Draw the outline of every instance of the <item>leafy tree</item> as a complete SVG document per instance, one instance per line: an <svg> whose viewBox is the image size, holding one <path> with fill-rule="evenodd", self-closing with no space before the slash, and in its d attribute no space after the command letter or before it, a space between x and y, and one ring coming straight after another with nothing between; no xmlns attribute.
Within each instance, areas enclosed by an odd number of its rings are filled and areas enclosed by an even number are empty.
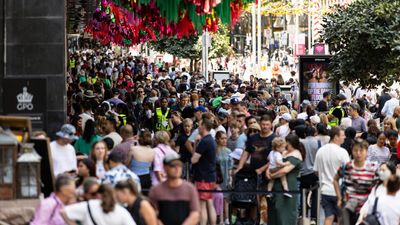
<svg viewBox="0 0 400 225"><path fill-rule="evenodd" d="M232 50L230 46L230 42L229 31L226 25L220 23L217 32L213 33L210 33L211 39L211 47L210 47L208 55L210 59L226 56L230 54ZM198 45L200 42L200 50L201 48L201 39L199 43L198 41Z"/></svg>
<svg viewBox="0 0 400 225"><path fill-rule="evenodd" d="M395 82L400 80L400 0L360 0L354 2L347 7L336 6L334 11L324 16L323 23L324 31L322 31L322 39L328 44L333 55L330 67L331 76L336 80L345 81L353 81L357 82L363 87L375 87L382 84L390 86Z"/></svg>
<svg viewBox="0 0 400 225"><path fill-rule="evenodd" d="M191 71L194 65L201 59L202 55L202 40L201 36L190 36L188 37L179 38L175 37L165 37L159 38L155 41L151 41L150 45L155 51L162 52L166 52L172 55L182 58L191 59ZM225 56L227 56L231 51L228 27L220 23L217 32L213 33L209 33L212 39L211 43L211 47L209 49L209 59Z"/></svg>
<svg viewBox="0 0 400 225"><path fill-rule="evenodd" d="M191 60L190 64L191 64L190 69L192 69L193 62L194 63L201 59L201 45L199 49L197 45L198 40L198 36L190 36L188 37L179 38L175 37L165 37L159 38L155 41L150 41L150 45L155 51L162 52L166 52L172 55L182 58L186 58Z"/></svg>

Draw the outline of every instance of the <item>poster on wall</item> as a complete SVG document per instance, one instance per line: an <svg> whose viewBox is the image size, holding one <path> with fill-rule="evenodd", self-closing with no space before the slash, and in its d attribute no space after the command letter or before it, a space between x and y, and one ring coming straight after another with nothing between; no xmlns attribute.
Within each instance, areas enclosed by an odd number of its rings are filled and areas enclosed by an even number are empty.
<svg viewBox="0 0 400 225"><path fill-rule="evenodd" d="M300 56L300 81L301 101L308 99L315 105L323 99L323 92L331 92L332 96L338 94L339 90L339 82L333 82L329 80L329 73L328 75L327 70L330 60L330 56L326 55L309 55L305 56Z"/></svg>

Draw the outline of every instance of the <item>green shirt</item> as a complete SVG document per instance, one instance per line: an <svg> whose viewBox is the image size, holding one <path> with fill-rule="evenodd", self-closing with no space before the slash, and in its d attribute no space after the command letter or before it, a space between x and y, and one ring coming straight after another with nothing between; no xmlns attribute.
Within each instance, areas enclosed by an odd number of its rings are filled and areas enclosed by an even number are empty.
<svg viewBox="0 0 400 225"><path fill-rule="evenodd" d="M79 82L82 83L87 81L86 76L82 74L79 74L78 76L79 78Z"/></svg>
<svg viewBox="0 0 400 225"><path fill-rule="evenodd" d="M97 135L93 135L90 140L91 141L87 142L81 137L75 142L74 146L76 151L82 153L86 155L90 155L92 147L93 144L98 141L101 140L101 137Z"/></svg>

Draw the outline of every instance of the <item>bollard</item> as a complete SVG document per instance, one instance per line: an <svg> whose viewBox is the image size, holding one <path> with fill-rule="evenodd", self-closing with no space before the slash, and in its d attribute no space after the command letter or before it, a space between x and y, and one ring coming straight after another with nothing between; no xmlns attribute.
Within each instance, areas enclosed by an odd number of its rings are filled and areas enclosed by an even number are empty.
<svg viewBox="0 0 400 225"><path fill-rule="evenodd" d="M320 223L320 207L321 203L320 205L321 201L321 190L320 188L316 189L318 190L317 195L317 203L318 201L317 208L317 224L319 225Z"/></svg>
<svg viewBox="0 0 400 225"><path fill-rule="evenodd" d="M308 193L307 189L302 189L302 219L301 224L304 225L310 225L311 222L309 217L307 215L307 193Z"/></svg>

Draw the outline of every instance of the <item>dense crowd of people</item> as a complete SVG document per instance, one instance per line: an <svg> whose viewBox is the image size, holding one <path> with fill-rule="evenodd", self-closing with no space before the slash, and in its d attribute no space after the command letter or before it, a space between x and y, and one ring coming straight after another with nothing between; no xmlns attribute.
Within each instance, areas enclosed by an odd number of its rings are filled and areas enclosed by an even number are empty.
<svg viewBox="0 0 400 225"><path fill-rule="evenodd" d="M82 224L87 225L116 224L168 225L189 224L247 224L238 219L243 211L228 209L233 194L217 192L235 189L235 178L244 174L250 178L256 177L256 190L266 191L256 199L256 206L250 209L249 222L273 225L295 225L300 214L298 190L319 186L322 194L321 201L325 217L325 225L330 225L337 221L343 224L362 224L378 213L380 225L400 225L400 171L397 152L400 128L400 105L396 91L385 90L377 97L360 88L351 90L349 84L343 83L340 94L324 93L322 101L315 106L304 95L301 104L297 104L298 82L294 71L290 80L284 82L281 76L270 80L251 77L250 81L242 81L234 74L219 84L214 80L206 81L202 74L171 66L160 62L150 63L145 59L117 54L105 47L93 50L85 49L74 52L69 59L68 92L68 106L69 124L63 125L50 146L56 180L54 193L42 201L38 207L31 224ZM318 203L315 191L310 191L306 213L316 225ZM280 87L284 84L291 85L291 98L285 97ZM268 217L261 213L262 202L268 200Z"/></svg>

